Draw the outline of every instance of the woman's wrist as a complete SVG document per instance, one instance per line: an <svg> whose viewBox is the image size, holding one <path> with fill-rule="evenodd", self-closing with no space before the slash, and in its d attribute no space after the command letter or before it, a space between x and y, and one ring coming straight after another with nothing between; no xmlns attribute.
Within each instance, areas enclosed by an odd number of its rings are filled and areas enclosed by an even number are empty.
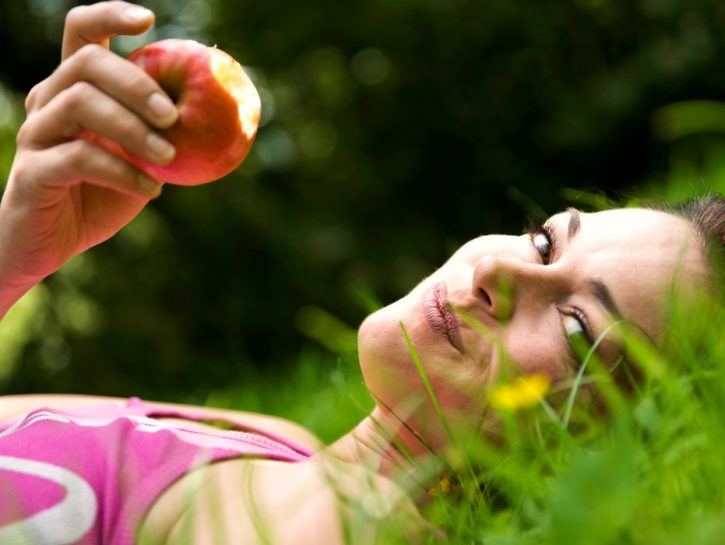
<svg viewBox="0 0 725 545"><path fill-rule="evenodd" d="M23 258L18 252L16 241L18 226L8 221L12 214L4 206L0 208L0 319L4 318L9 309L27 292L47 275L41 273L35 274L29 274L20 268Z"/></svg>
<svg viewBox="0 0 725 545"><path fill-rule="evenodd" d="M0 320L2 320L13 305L37 284L42 280L42 277L34 278L12 278L11 275L7 275L0 272Z"/></svg>

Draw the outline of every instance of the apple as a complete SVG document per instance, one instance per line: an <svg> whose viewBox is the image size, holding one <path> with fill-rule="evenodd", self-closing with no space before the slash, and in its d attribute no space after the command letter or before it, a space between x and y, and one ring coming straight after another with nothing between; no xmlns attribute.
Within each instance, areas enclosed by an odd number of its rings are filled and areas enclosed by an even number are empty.
<svg viewBox="0 0 725 545"><path fill-rule="evenodd" d="M181 185L197 185L213 181L226 175L242 163L252 146L260 120L261 101L254 85L239 63L228 54L215 47L210 47L192 40L166 39L140 47L129 56L129 60L141 67L153 78L176 103L179 113L178 121L171 127L160 132L177 150L173 160L165 165L154 164L125 150L124 155L133 163L150 176L161 181Z"/></svg>

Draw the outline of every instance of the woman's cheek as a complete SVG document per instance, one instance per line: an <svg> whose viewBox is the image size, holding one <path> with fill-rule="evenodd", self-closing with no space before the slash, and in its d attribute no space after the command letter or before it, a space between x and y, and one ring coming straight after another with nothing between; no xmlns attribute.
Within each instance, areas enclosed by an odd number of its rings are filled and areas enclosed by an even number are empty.
<svg viewBox="0 0 725 545"><path fill-rule="evenodd" d="M508 333L504 345L507 355L501 358L501 372L513 375L521 373L526 374L541 374L546 376L554 383L568 377L570 373L566 360L567 355L563 340L557 333L542 328L538 332L514 330Z"/></svg>
<svg viewBox="0 0 725 545"><path fill-rule="evenodd" d="M382 395L384 391L390 393L406 381L402 380L408 371L407 361L409 357L395 313L388 306L370 315L364 320L358 331L358 355L362 372L367 385L375 395Z"/></svg>

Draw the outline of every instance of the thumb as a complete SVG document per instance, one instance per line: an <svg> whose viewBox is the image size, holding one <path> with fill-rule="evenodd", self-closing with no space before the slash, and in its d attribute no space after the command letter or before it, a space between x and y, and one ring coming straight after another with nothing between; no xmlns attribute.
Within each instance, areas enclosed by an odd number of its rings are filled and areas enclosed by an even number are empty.
<svg viewBox="0 0 725 545"><path fill-rule="evenodd" d="M95 43L108 47L110 38L123 34L133 35L142 33L152 26L155 18L152 11L141 6L121 1L100 2L92 5L78 6L70 10L66 17L62 49L62 60L67 58L85 45Z"/></svg>

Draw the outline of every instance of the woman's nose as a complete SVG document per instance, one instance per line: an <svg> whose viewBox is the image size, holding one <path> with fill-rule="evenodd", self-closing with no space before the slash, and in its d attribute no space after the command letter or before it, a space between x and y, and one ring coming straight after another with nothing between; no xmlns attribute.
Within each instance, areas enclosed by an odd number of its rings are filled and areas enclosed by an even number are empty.
<svg viewBox="0 0 725 545"><path fill-rule="evenodd" d="M484 256L479 259L474 268L472 291L479 300L485 311L496 320L505 321L510 318L513 308L513 282L502 266L501 259L490 256Z"/></svg>
<svg viewBox="0 0 725 545"><path fill-rule="evenodd" d="M530 299L529 304L544 304L555 297L559 290L558 282L550 275L545 274L543 266L523 261L519 259L501 258L493 256L484 256L479 259L474 268L472 287L473 295L477 297L485 311L496 320L505 321L510 319L518 306Z"/></svg>

